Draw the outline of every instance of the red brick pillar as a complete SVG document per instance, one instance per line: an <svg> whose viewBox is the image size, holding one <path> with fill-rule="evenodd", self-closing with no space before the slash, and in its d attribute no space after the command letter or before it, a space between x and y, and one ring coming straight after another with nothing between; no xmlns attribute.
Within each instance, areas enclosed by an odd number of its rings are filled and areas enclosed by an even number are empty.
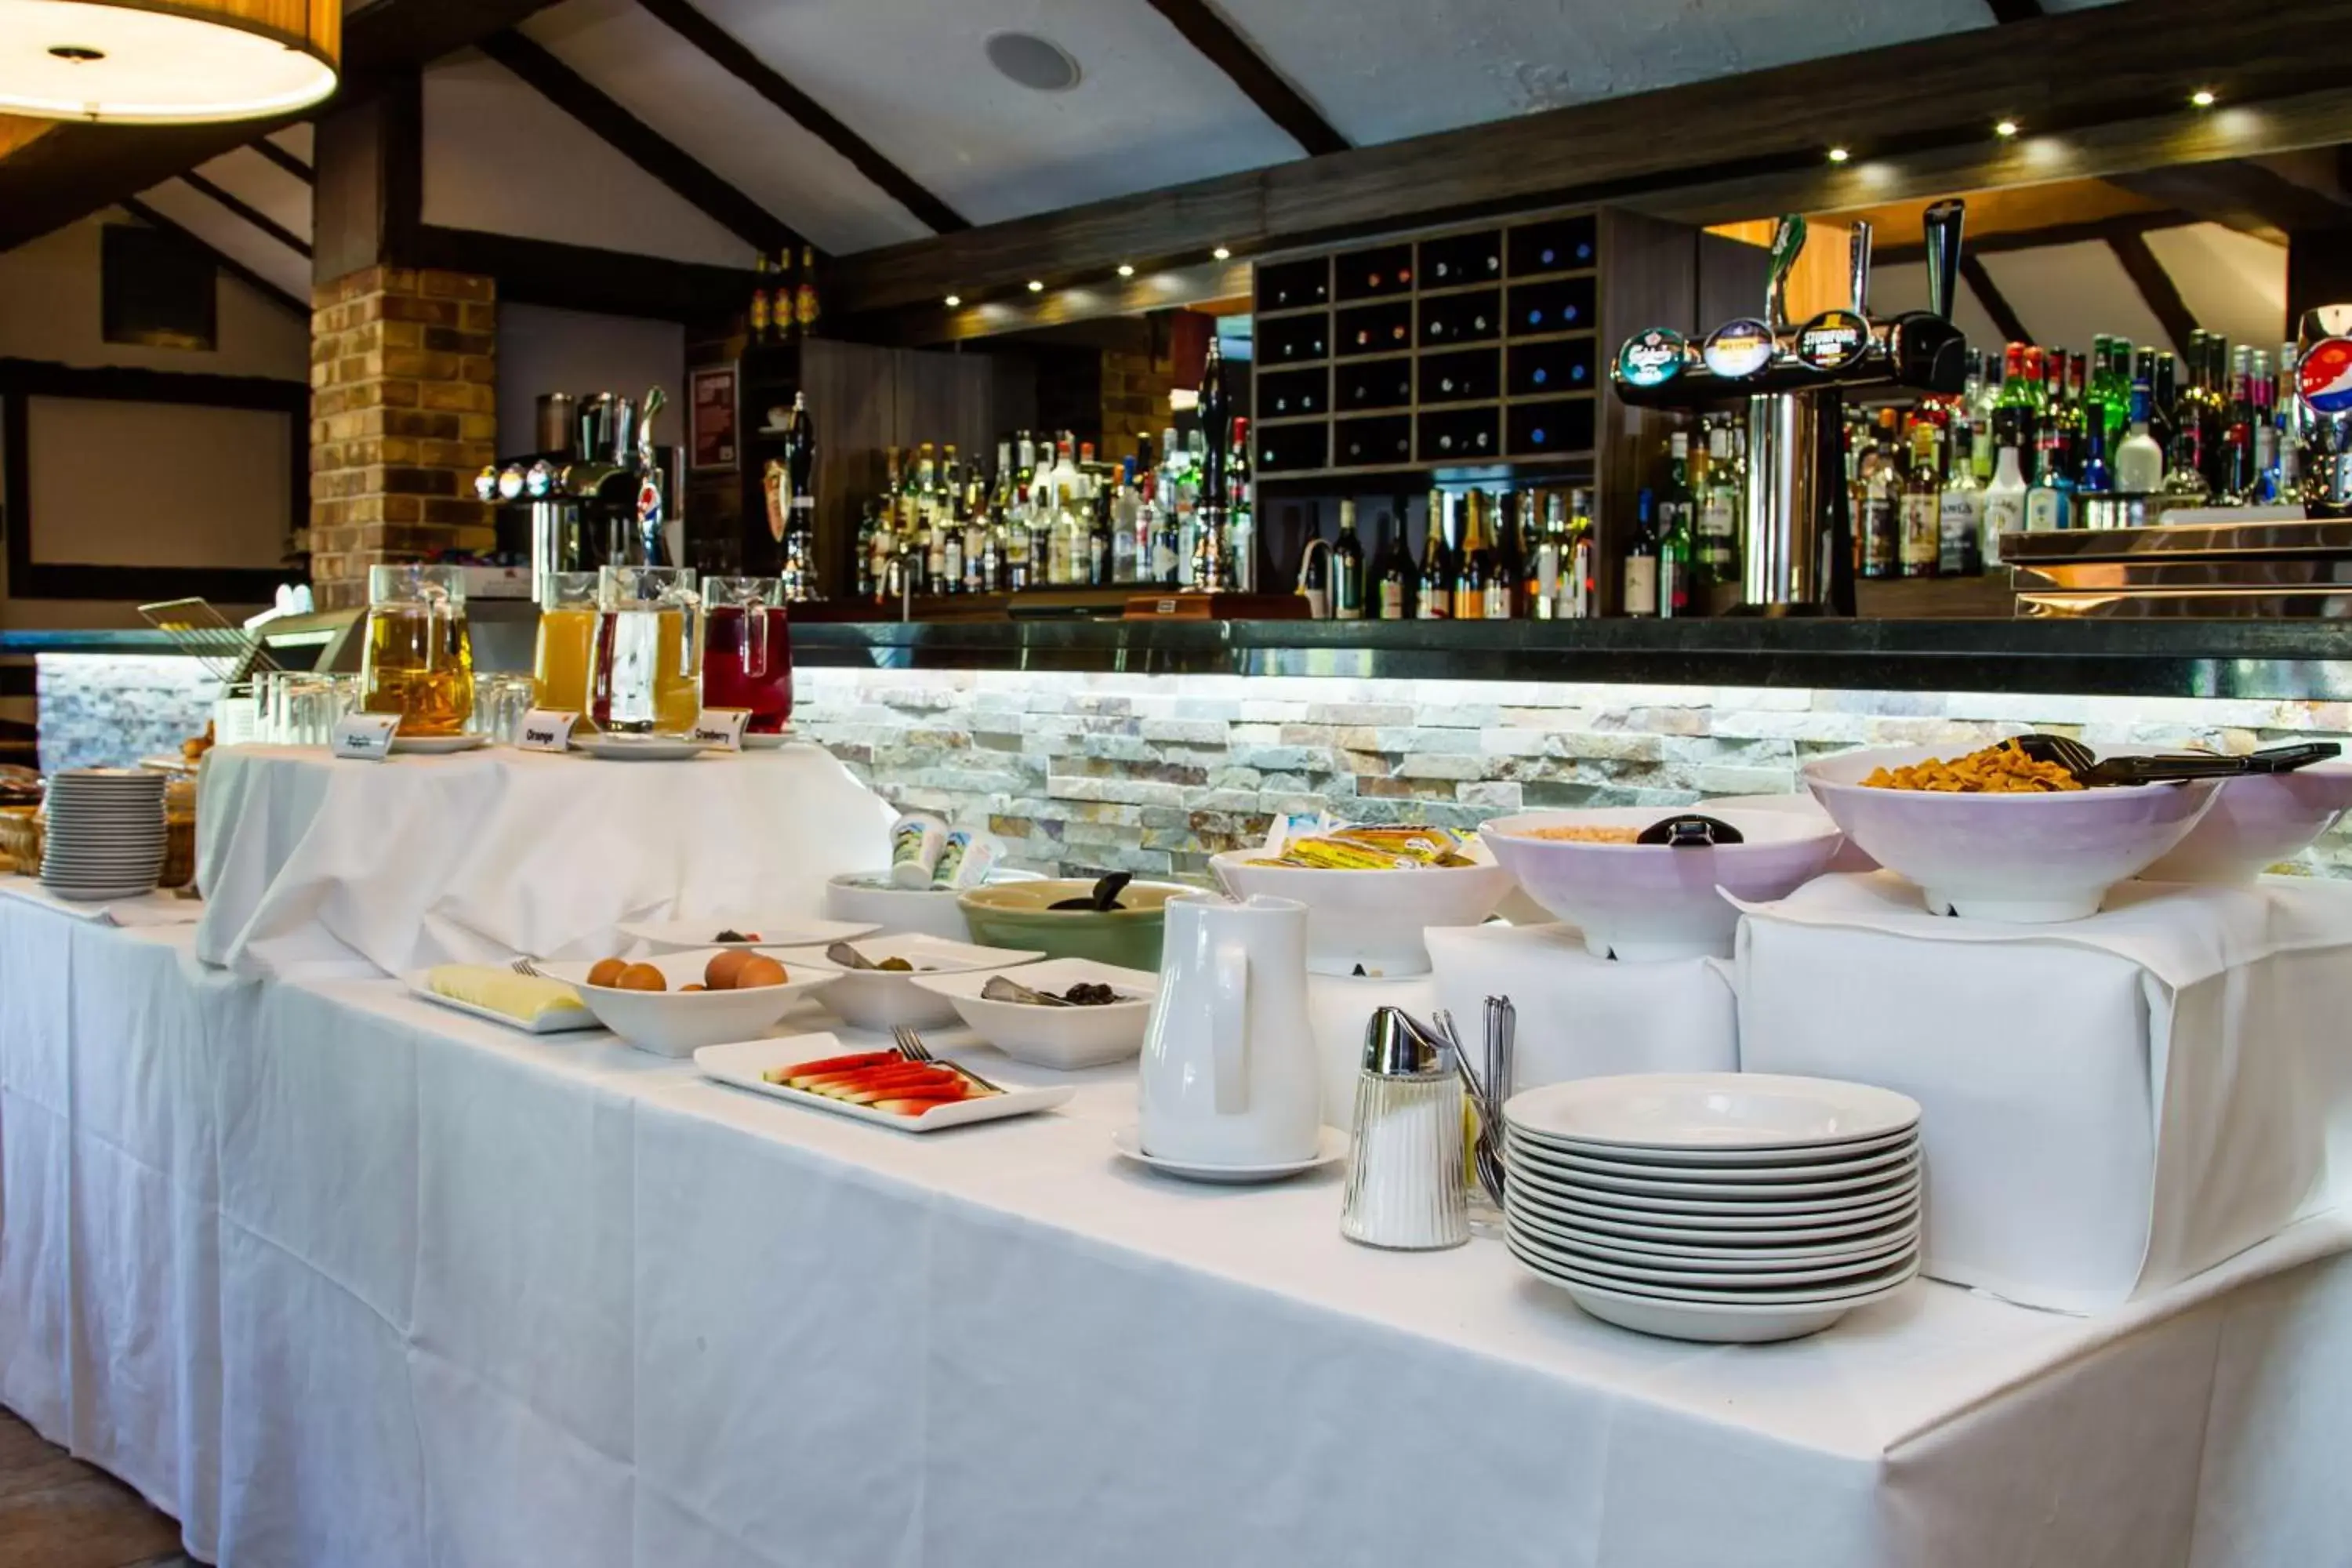
<svg viewBox="0 0 2352 1568"><path fill-rule="evenodd" d="M313 297L310 545L314 594L321 609L364 604L368 566L378 562L421 559L446 549L488 550L495 541L489 508L474 498L473 477L497 453L495 281L486 277L377 265L316 287Z"/></svg>

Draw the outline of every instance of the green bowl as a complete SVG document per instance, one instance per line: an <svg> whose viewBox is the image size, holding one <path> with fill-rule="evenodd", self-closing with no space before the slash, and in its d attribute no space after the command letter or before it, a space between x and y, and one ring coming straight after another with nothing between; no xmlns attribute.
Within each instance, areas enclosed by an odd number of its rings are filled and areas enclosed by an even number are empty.
<svg viewBox="0 0 2352 1568"><path fill-rule="evenodd" d="M1053 958L1080 958L1156 973L1160 968L1165 900L1179 893L1201 890L1173 882L1131 882L1119 893L1120 909L1103 912L1052 910L1047 906L1065 900L1091 896L1095 882L1090 879L1049 879L987 885L962 893L957 901L975 942L988 946L1042 951Z"/></svg>

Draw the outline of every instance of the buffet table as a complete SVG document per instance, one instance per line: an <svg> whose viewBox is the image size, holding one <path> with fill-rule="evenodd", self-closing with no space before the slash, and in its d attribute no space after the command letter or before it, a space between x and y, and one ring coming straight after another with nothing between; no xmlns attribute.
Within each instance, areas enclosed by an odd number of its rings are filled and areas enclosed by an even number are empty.
<svg viewBox="0 0 2352 1568"><path fill-rule="evenodd" d="M1639 1337L1588 1319L1484 1240L1437 1256L1381 1254L1341 1240L1335 1173L1257 1190L1181 1186L1118 1163L1108 1135L1134 1112L1132 1068L1096 1069L1063 1112L918 1138L735 1092L598 1034L534 1038L434 1007L358 965L247 981L197 964L191 926L110 928L46 907L23 880L0 879L0 1400L177 1514L195 1555L245 1568L471 1563L658 1564L2241 1564L2335 1561L2352 1524L2337 1466L2352 1397L2352 1226L2324 1215L2184 1283L2089 1319L2044 1314L1927 1282L1813 1340L1710 1349ZM980 1070L1014 1083L1045 1076L961 1047Z"/></svg>

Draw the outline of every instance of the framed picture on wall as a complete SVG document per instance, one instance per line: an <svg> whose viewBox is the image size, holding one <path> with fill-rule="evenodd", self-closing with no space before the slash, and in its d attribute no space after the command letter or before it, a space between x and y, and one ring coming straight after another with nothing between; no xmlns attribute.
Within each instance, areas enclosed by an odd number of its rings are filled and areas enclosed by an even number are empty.
<svg viewBox="0 0 2352 1568"><path fill-rule="evenodd" d="M736 470L739 463L738 405L738 370L733 364L693 369L689 373L689 447L691 469L699 472Z"/></svg>

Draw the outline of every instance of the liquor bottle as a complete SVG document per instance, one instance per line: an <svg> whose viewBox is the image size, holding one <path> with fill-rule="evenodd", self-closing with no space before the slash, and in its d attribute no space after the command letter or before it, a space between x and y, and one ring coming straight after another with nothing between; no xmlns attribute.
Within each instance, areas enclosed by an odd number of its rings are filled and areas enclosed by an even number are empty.
<svg viewBox="0 0 2352 1568"><path fill-rule="evenodd" d="M747 315L747 332L749 340L755 344L764 344L773 340L773 318L772 313L771 270L768 259L763 253L755 261L755 279L749 300Z"/></svg>
<svg viewBox="0 0 2352 1568"><path fill-rule="evenodd" d="M1684 617L1696 612L1691 597L1694 550L1692 509L1687 504L1669 515L1663 507L1657 510L1657 614L1663 617Z"/></svg>
<svg viewBox="0 0 2352 1568"><path fill-rule="evenodd" d="M1488 502L1485 492L1473 488L1462 496L1462 531L1453 564L1452 596L1452 619L1464 620L1486 619L1486 584L1493 564L1486 514Z"/></svg>
<svg viewBox="0 0 2352 1568"><path fill-rule="evenodd" d="M1536 620L1561 619L1565 612L1566 529L1564 498L1556 490L1546 495L1543 521L1532 552L1533 584L1528 598L1528 616Z"/></svg>
<svg viewBox="0 0 2352 1568"><path fill-rule="evenodd" d="M1860 535L1862 554L1861 575L1874 579L1893 578L1900 574L1902 555L1900 486L1894 436L1894 412L1883 410L1879 437L1873 449L1864 455Z"/></svg>
<svg viewBox="0 0 2352 1568"><path fill-rule="evenodd" d="M1365 617L1366 590L1366 557L1357 531L1357 504L1352 499L1339 501L1339 534L1330 551L1330 605L1334 620L1360 620Z"/></svg>
<svg viewBox="0 0 2352 1568"><path fill-rule="evenodd" d="M2231 351L2221 439L2220 481L2217 487L2217 499L2224 505L2246 505L2253 500L2260 483L2260 468L2256 459L2252 414L2251 371L2251 350L2242 344Z"/></svg>
<svg viewBox="0 0 2352 1568"><path fill-rule="evenodd" d="M2144 376L2151 384L2150 433L2168 457L2174 451L2178 412L2177 359L2169 351L2147 351L2148 368Z"/></svg>
<svg viewBox="0 0 2352 1568"><path fill-rule="evenodd" d="M1599 614L1597 547L1593 536L1589 491L1578 488L1570 491L1566 559L1567 579L1566 618L1590 618Z"/></svg>
<svg viewBox="0 0 2352 1568"><path fill-rule="evenodd" d="M1113 498L1110 488L1106 486L1097 490L1090 506L1091 521L1087 544L1087 584L1095 587L1108 586L1112 581L1115 532L1113 523Z"/></svg>
<svg viewBox="0 0 2352 1568"><path fill-rule="evenodd" d="M1899 573L1905 578L1932 577L1937 574L1941 554L1940 513L1941 483L1937 469L1936 426L1923 417L1912 425L1909 459L1899 502L1901 536L1899 551Z"/></svg>
<svg viewBox="0 0 2352 1568"><path fill-rule="evenodd" d="M967 590L967 535L951 489L941 500L935 513L940 540L941 572L932 592L943 595L961 595Z"/></svg>
<svg viewBox="0 0 2352 1568"><path fill-rule="evenodd" d="M2021 466L2018 447L2004 442L2000 450L1992 480L1985 487L1984 495L1981 556L1988 567L2001 564L2001 534L2023 531L2025 524L2025 505L2028 489Z"/></svg>
<svg viewBox="0 0 2352 1568"><path fill-rule="evenodd" d="M1140 500L1136 482L1137 458L1130 457L1122 459L1118 479L1112 493L1110 521L1111 531L1109 580L1115 584L1131 584L1138 580L1137 519Z"/></svg>
<svg viewBox="0 0 2352 1568"><path fill-rule="evenodd" d="M1424 544L1416 590L1417 619L1449 619L1453 613L1453 575L1446 530L1450 499L1442 491L1433 490L1429 495Z"/></svg>
<svg viewBox="0 0 2352 1568"><path fill-rule="evenodd" d="M816 465L816 438L803 393L796 392L781 437L782 475L785 490L784 551L787 558L796 557L802 563L801 599L817 597L816 585L808 574L814 563L816 518L814 480Z"/></svg>
<svg viewBox="0 0 2352 1568"><path fill-rule="evenodd" d="M1377 616L1381 620L1412 619L1414 610L1414 568L1411 554L1403 543L1403 531L1409 512L1405 498L1399 497L1391 511L1382 514L1380 547L1375 557L1374 571L1377 581Z"/></svg>
<svg viewBox="0 0 2352 1568"><path fill-rule="evenodd" d="M2153 436L2150 426L2152 391L2147 380L2134 382L2129 396L2128 432L2117 447L2114 467L2115 489L2126 495L2153 495L2162 488L2164 470L2163 450Z"/></svg>
<svg viewBox="0 0 2352 1568"><path fill-rule="evenodd" d="M1664 484L1655 498L1658 531L1661 541L1680 537L1694 551L1696 497L1690 477L1689 438L1685 432L1678 430L1670 435L1668 471ZM1688 575L1692 562L1686 558L1681 563L1685 569L1681 578L1670 585L1686 596L1689 589ZM1670 584L1662 582L1660 588L1662 605L1665 601ZM1662 571L1665 559L1662 553Z"/></svg>
<svg viewBox="0 0 2352 1568"><path fill-rule="evenodd" d="M2038 448L2034 478L2027 489L2024 529L2031 532L2062 531L2072 526L2071 508L2073 482L2063 462L2061 437L2053 431L2045 435Z"/></svg>
<svg viewBox="0 0 2352 1568"><path fill-rule="evenodd" d="M793 326L797 335L803 337L813 336L819 320L821 306L816 282L816 274L813 247L803 246L801 250L800 271L793 300Z"/></svg>
<svg viewBox="0 0 2352 1568"><path fill-rule="evenodd" d="M2103 427L2094 423L2086 434L2086 449L2075 478L2077 498L2108 496L2114 491ZM2078 512L2085 526L2089 526L2089 512Z"/></svg>
<svg viewBox="0 0 2352 1568"><path fill-rule="evenodd" d="M2219 500L2224 489L2222 442L2226 413L2221 382L2223 372L2215 363L2218 349L2226 365L2226 339L2201 330L2193 332L2185 367L2189 383L2180 395L2187 410L2176 419L2182 427L2193 426L2196 447L2195 465L2202 478L2205 495Z"/></svg>
<svg viewBox="0 0 2352 1568"><path fill-rule="evenodd" d="M1938 575L1976 575L1983 570L1982 542L1987 495L1977 476L1974 460L1975 433L1965 425L1955 426L1952 449L1938 505L1939 549Z"/></svg>
<svg viewBox="0 0 2352 1568"><path fill-rule="evenodd" d="M1659 610L1659 540L1653 491L1644 487L1637 494L1635 526L1622 562L1622 610L1628 616L1655 616Z"/></svg>
<svg viewBox="0 0 2352 1568"><path fill-rule="evenodd" d="M1228 507L1226 531L1229 588L1239 593L1254 593L1257 585L1257 536L1249 452L1248 417L1237 416L1232 420L1226 468Z"/></svg>
<svg viewBox="0 0 2352 1568"><path fill-rule="evenodd" d="M2250 353L2249 394L2249 416L2252 432L2254 476L2253 499L2257 504L2273 504L2281 499L2277 432L2274 407L2275 384L2268 352L2256 350Z"/></svg>
<svg viewBox="0 0 2352 1568"><path fill-rule="evenodd" d="M1224 531L1231 516L1230 451L1227 444L1233 415L1221 335L1211 330L1198 389L1199 437L1202 443L1201 487L1193 544L1193 588L1213 593L1232 588Z"/></svg>
<svg viewBox="0 0 2352 1568"><path fill-rule="evenodd" d="M2005 346L2002 382L1993 407L1993 427L1998 443L2022 449L2032 444L2034 399L2027 368L2028 345L2013 341Z"/></svg>
<svg viewBox="0 0 2352 1568"><path fill-rule="evenodd" d="M870 601L875 595L876 583L872 568L874 544L878 531L875 502L869 500L863 508L855 541L854 561L855 574L855 597L861 602Z"/></svg>
<svg viewBox="0 0 2352 1568"><path fill-rule="evenodd" d="M1971 350L1972 373L1965 395L1970 427L1975 434L1972 455L1979 487L1990 479L1995 459L1992 415L1999 388L1990 381L1989 355Z"/></svg>
<svg viewBox="0 0 2352 1568"><path fill-rule="evenodd" d="M1507 620L1515 616L1520 571L1516 546L1512 543L1512 514L1508 492L1499 490L1489 495L1486 509L1490 542L1480 574L1481 619Z"/></svg>
<svg viewBox="0 0 2352 1568"><path fill-rule="evenodd" d="M2193 332L2190 348L2179 363L2179 384L2171 390L2171 436L2166 447L2165 475L2161 493L2174 505L2202 505L2211 494L2206 473L2208 453L2205 445L2206 420L2201 392L2196 384L2202 374L2203 331ZM2171 375L2170 355L2158 358L2158 375Z"/></svg>
<svg viewBox="0 0 2352 1568"><path fill-rule="evenodd" d="M1708 459L1698 501L1696 568L1702 585L1731 584L1739 581L1738 534L1742 500L1739 475L1733 459L1733 434L1728 423L1711 427L1707 441Z"/></svg>
<svg viewBox="0 0 2352 1568"><path fill-rule="evenodd" d="M1156 525L1153 540L1150 581L1163 585L1174 585L1178 582L1181 566L1181 521L1179 516L1172 452L1156 481Z"/></svg>

